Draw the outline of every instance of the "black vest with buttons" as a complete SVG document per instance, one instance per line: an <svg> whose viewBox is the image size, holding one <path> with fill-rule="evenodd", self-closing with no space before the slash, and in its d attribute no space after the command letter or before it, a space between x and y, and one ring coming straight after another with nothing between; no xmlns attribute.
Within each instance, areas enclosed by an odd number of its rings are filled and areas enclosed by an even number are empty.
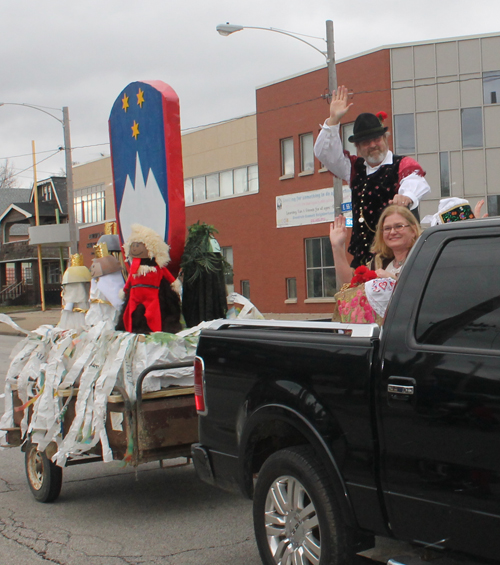
<svg viewBox="0 0 500 565"><path fill-rule="evenodd" d="M399 166L403 156L393 155L393 163L381 166L375 173L367 176L364 158L357 158L353 165L351 176L352 204L353 226L351 238L348 250L354 257L351 264L352 268L369 263L374 255L370 251L379 218L383 210L398 192L399 186Z"/></svg>

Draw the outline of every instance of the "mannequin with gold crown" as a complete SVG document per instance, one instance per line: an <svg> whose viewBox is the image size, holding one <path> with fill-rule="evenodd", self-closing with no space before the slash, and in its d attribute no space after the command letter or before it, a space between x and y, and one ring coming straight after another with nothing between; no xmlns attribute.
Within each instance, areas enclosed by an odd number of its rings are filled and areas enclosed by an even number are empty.
<svg viewBox="0 0 500 565"><path fill-rule="evenodd" d="M62 283L62 303L63 307L58 327L64 329L80 329L85 323L85 316L89 308L89 295L91 276L89 269L83 265L83 256L77 253L71 256L71 261L69 266L64 273Z"/></svg>
<svg viewBox="0 0 500 565"><path fill-rule="evenodd" d="M85 317L85 324L91 326L96 324L101 321L109 321L113 327L116 323L119 312L122 306L123 302L119 295L125 283L122 272L120 261L114 256L110 254L106 243L102 242L94 246L95 253L90 270L92 278L90 288L90 307Z"/></svg>

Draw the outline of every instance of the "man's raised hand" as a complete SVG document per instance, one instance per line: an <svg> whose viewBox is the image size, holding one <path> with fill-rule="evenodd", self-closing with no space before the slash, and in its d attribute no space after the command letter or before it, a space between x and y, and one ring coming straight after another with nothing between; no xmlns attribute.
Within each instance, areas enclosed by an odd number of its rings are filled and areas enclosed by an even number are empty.
<svg viewBox="0 0 500 565"><path fill-rule="evenodd" d="M330 116L327 121L327 124L331 126L339 124L341 119L348 111L353 104L354 103L348 103L348 89L343 85L336 90L332 92L332 99L330 105Z"/></svg>

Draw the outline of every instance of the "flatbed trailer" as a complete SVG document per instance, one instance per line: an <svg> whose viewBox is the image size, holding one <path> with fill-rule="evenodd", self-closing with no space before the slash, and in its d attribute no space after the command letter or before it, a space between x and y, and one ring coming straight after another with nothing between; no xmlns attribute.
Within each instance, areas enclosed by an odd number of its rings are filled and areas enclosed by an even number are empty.
<svg viewBox="0 0 500 565"><path fill-rule="evenodd" d="M143 463L185 457L189 463L191 456L191 444L198 440L198 418L195 405L194 386L174 386L154 392L142 392L143 381L150 372L191 367L194 363L187 361L152 365L144 370L137 379L135 401L131 400L124 387L116 387L108 397L106 411L106 431L113 458L135 467ZM25 410L32 411L32 405L24 408L16 390L13 386L11 391L14 409L14 427L5 429L8 447L20 447L25 453L25 467L28 483L35 499L41 502L52 502L58 498L62 485L63 468L51 460L59 448L55 441L51 442L43 451L39 451L30 434L22 435L21 425ZM75 408L78 388L57 390L62 414L60 421L62 439L67 435L75 416ZM103 461L101 444L97 443L87 453L66 459L66 466ZM31 416L28 411L28 423Z"/></svg>

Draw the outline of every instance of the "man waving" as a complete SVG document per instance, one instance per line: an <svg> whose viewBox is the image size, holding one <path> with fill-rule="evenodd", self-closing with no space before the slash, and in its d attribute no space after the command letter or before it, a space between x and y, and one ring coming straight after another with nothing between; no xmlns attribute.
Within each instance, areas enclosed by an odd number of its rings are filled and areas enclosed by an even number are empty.
<svg viewBox="0 0 500 565"><path fill-rule="evenodd" d="M340 122L353 104L348 102L348 89L342 85L332 96L330 107L330 115L323 125L314 147L315 156L336 176L349 182L352 194L353 228L348 252L354 256L351 266L355 268L370 261L372 257L370 250L379 217L383 209L390 204L397 204L407 206L416 213L421 198L431 190L425 178L425 173L419 164L412 158L393 154L389 149L387 127L383 125L383 121L380 117L370 113L362 113L356 119L353 130L353 135L348 138L357 147L357 156L352 156L342 148L342 142L339 136Z"/></svg>

